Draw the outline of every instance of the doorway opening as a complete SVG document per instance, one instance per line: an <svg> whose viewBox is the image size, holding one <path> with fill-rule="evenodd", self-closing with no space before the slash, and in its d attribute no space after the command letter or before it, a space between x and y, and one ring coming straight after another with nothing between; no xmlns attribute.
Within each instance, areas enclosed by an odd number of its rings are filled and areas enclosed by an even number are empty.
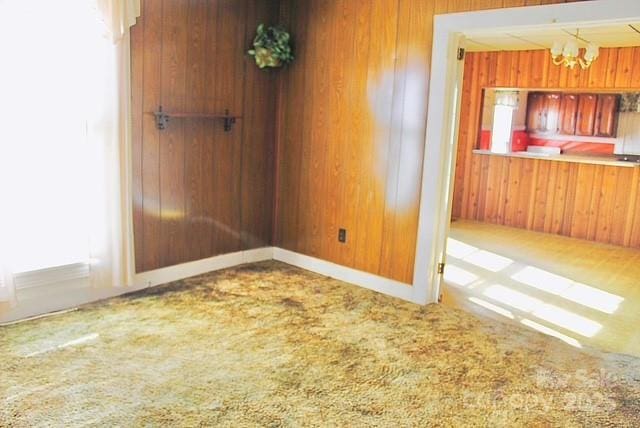
<svg viewBox="0 0 640 428"><path fill-rule="evenodd" d="M633 163L640 129L639 113L633 111L640 88L640 61L640 14L640 6L634 2L591 2L459 14L436 17L434 51L427 141L441 141L441 144L427 144L425 171L440 171L424 178L420 231L422 250L417 252L432 263L446 262L444 281L432 276L431 299L444 293L445 302L556 336L574 347L591 346L640 356L640 338L631 328L639 322L640 288L633 279L640 277L640 203L638 195L640 167ZM552 46L575 41L581 58L599 44L598 54L588 67L566 67L560 55L551 56ZM466 49L463 62L456 59L459 47ZM559 50L568 57L573 49ZM507 29L497 23L511 22Z"/></svg>

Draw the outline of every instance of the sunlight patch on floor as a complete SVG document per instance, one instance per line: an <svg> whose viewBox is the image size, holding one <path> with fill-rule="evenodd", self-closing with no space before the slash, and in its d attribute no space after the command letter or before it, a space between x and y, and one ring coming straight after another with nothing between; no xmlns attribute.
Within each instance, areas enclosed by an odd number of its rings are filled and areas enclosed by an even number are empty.
<svg viewBox="0 0 640 428"><path fill-rule="evenodd" d="M448 283L454 284L462 287L466 287L480 278L478 276L464 269L454 265L446 267L444 275L444 280Z"/></svg>
<svg viewBox="0 0 640 428"><path fill-rule="evenodd" d="M573 346L581 347L579 336L590 338L598 334L604 326L579 309L594 310L607 314L614 314L622 303L624 298L532 265L521 263L504 255L449 237L447 251L449 258L444 276L445 282L466 290L469 295L467 299L474 304L509 319L516 320L528 327L557 338ZM564 307L573 304L580 305L574 311ZM522 288L530 287L536 291L531 295ZM568 335L579 335L573 338Z"/></svg>
<svg viewBox="0 0 640 428"><path fill-rule="evenodd" d="M474 297L469 297L470 301L489 310L511 319L515 319L514 315L509 311L499 306L493 304L484 300Z"/></svg>
<svg viewBox="0 0 640 428"><path fill-rule="evenodd" d="M559 293L572 285L572 280L532 266L528 266L511 276L513 279L527 285L549 293L559 295Z"/></svg>
<svg viewBox="0 0 640 428"><path fill-rule="evenodd" d="M543 302L537 299L517 291L501 285L493 285L484 290L483 294L488 297L503 304L508 305L524 312L531 312L543 305Z"/></svg>
<svg viewBox="0 0 640 428"><path fill-rule="evenodd" d="M511 278L522 283L535 288L564 298L587 307L611 314L615 312L624 300L624 298L604 291L585 284L575 282L568 278L548 272L532 266L528 266L514 274Z"/></svg>
<svg viewBox="0 0 640 428"><path fill-rule="evenodd" d="M470 254L462 259L467 262L474 265L493 272L501 271L513 263L513 260L503 256L485 250L481 250Z"/></svg>
<svg viewBox="0 0 640 428"><path fill-rule="evenodd" d="M546 304L532 312L536 317L586 337L593 337L602 328L601 324L572 312L550 304Z"/></svg>
<svg viewBox="0 0 640 428"><path fill-rule="evenodd" d="M620 305L624 300L624 298L584 284L578 283L574 283L570 288L562 292L561 296L566 299L611 315L616 312Z"/></svg>
<svg viewBox="0 0 640 428"><path fill-rule="evenodd" d="M446 251L448 255L456 258L461 259L479 250L477 247L473 246L452 238L449 238L447 244L447 249Z"/></svg>
<svg viewBox="0 0 640 428"><path fill-rule="evenodd" d="M583 348L580 342L575 339L565 335L557 331L535 322L528 319L524 319L520 321L524 325L540 332L557 338L572 346L579 348Z"/></svg>

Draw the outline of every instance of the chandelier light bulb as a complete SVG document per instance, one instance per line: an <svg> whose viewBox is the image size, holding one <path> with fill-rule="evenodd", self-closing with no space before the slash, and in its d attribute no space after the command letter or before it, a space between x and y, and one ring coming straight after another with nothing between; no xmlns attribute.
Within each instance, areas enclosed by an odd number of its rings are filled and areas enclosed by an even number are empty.
<svg viewBox="0 0 640 428"><path fill-rule="evenodd" d="M578 44L573 40L571 40L566 43L564 48L563 55L566 57L577 57L579 53L579 49Z"/></svg>
<svg viewBox="0 0 640 428"><path fill-rule="evenodd" d="M591 62L598 58L599 54L599 48L596 44L590 43L587 47L584 55L584 59L589 62Z"/></svg>
<svg viewBox="0 0 640 428"><path fill-rule="evenodd" d="M575 38L565 42L555 41L550 50L553 64L558 65L562 65L573 70L577 64L583 69L588 69L594 61L599 57L599 47L593 43L589 43L584 50L584 54L582 58L580 55L581 51L578 42L578 33L576 33Z"/></svg>

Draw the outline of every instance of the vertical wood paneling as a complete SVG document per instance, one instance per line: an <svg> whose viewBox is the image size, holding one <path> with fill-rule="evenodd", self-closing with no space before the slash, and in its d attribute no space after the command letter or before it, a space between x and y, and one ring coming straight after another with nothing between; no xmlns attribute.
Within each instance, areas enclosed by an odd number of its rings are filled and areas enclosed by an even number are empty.
<svg viewBox="0 0 640 428"><path fill-rule="evenodd" d="M343 220L339 225L340 220L346 218L345 213L347 206L338 202L344 199L343 194L347 193L347 187L350 182L347 178L351 168L348 148L346 115L335 115L334 125L327 129L327 139L336 143L327 145L326 168L330 174L330 181L337 185L327 187L328 205L322 210L323 216L321 223L319 239L321 243L320 253L324 255L330 261L339 262L342 257L349 257L341 253L341 247L348 249L354 248L351 244L339 244L337 240L339 226L352 231L354 226ZM333 1L329 22L333 24L330 46L337 62L344 63L345 67L331 67L328 77L334 88L328 92L329 111L332 112L345 107L348 101L348 95L352 80L345 71L353 67L353 52L355 33L355 22L356 12L353 3L347 0Z"/></svg>
<svg viewBox="0 0 640 428"><path fill-rule="evenodd" d="M136 238L136 270L144 271L248 248L271 245L272 231L276 88L276 75L259 72L245 52L259 22L276 23L279 3L275 0L167 0L159 1L145 0L143 4L143 14L132 31L133 120L134 230ZM231 132L223 132L221 121L188 118L171 120L166 130L157 131L152 113L161 104L166 111L221 113L226 109L241 117Z"/></svg>
<svg viewBox="0 0 640 428"><path fill-rule="evenodd" d="M393 91L394 63L398 16L397 3L389 1L371 2L369 33L369 55L367 67L367 81L365 89L354 102L354 108L367 118L368 131L361 135L355 136L350 144L359 144L362 148L362 155L360 165L361 174L359 180L360 192L354 218L357 222L356 235L352 238L356 246L354 267L374 273L380 273L380 257L383 240L383 224L386 190L385 186L388 166L385 155L390 135ZM352 201L342 201L348 204Z"/></svg>
<svg viewBox="0 0 640 428"><path fill-rule="evenodd" d="M395 221L398 214L396 210L398 197L401 191L398 184L401 166L402 132L402 121L404 114L404 101L407 93L408 67L408 41L411 29L406 24L398 27L396 46L396 57L394 83L392 87L390 133L386 157L388 165L386 179L385 206L384 210L382 244L380 259L380 275L392 277L394 259L393 244L395 229ZM398 2L398 21L408 23L411 11L411 3L406 2Z"/></svg>
<svg viewBox="0 0 640 428"><path fill-rule="evenodd" d="M534 230L542 232L546 221L547 214L546 210L547 202L548 187L550 180L550 172L551 162L541 162L536 164L537 168L534 186L534 195L531 201L531 205L528 211L527 226L528 229Z"/></svg>
<svg viewBox="0 0 640 428"><path fill-rule="evenodd" d="M346 164L344 170L346 182L340 200L357 201L357 203L341 204L341 211L337 219L342 219L347 230L356 231L355 235L348 239L347 244L339 247L340 254L338 261L353 267L357 262L357 256L359 229L358 208L362 197L368 198L361 184L363 175L362 161L367 155L365 148L360 145L351 143L368 134L371 127L370 119L364 110L358 107L357 100L367 92L368 74L368 67L370 52L371 25L369 20L372 6L371 2L359 3L350 2L356 7L354 23L355 33L352 45L352 60L350 66L354 73L346 75L350 78L346 94L346 101L347 109L353 113L351 126L347 126L346 138L343 148L343 154Z"/></svg>
<svg viewBox="0 0 640 428"><path fill-rule="evenodd" d="M309 202L304 202L304 191L298 194L300 223L308 225L306 229L299 229L299 233L294 237L300 251L305 251L305 247L300 247L299 237L306 238L306 252L314 256L322 256L326 259L330 259L324 233L331 233L333 229L329 223L331 212L337 208L336 192L338 173L336 166L336 144L328 144L334 129L332 122L331 109L344 85L343 74L336 73L335 68L329 67L329 62L315 63L312 55L327 48L332 49L336 43L334 32L338 24L339 12L334 9L337 5L328 0L313 0L315 11L311 17L315 16L315 22L325 31L309 32L308 68L312 63L316 70L306 70L308 83L304 88L309 88L313 101L309 108L309 121L303 123L309 139L298 142L305 144L305 153L309 156L308 165L302 172L307 178L308 187L301 187L309 192ZM316 195L331 195L324 201L316 197ZM329 85L333 77L337 79L334 88ZM325 102L319 102L323 97Z"/></svg>
<svg viewBox="0 0 640 428"><path fill-rule="evenodd" d="M205 191L203 177L202 161L206 144L204 128L201 120L188 118L185 122L185 171L189 171L189 175L185 175L186 208L186 236L191 243L186 246L186 257L191 260L199 258L203 250L203 240L206 235L202 224L203 201L200 196ZM190 29L187 36L187 63L185 111L205 111L205 104L202 95L206 87L206 50L207 32L211 30L207 17L206 3L192 0L189 5L187 24Z"/></svg>
<svg viewBox="0 0 640 428"><path fill-rule="evenodd" d="M550 64L548 51L494 52L490 53L474 52L466 56L453 206L453 217L477 220L627 246L640 246L637 194L640 183L640 169L513 158L472 154L477 141L482 89L494 82L496 86L564 89L569 88L586 89L640 89L640 68L635 61L640 55L639 48L602 48L600 58L586 71L579 69L572 71ZM494 63L496 67L487 66Z"/></svg>
<svg viewBox="0 0 640 428"><path fill-rule="evenodd" d="M304 247L304 234L299 233L299 224L303 224L304 217L300 218L298 210L290 208L298 206L301 198L306 196L306 192L301 192L302 184L301 170L303 171L302 159L308 159L308 156L303 156L303 151L308 149L308 139L307 128L302 125L310 125L312 109L306 107L313 103L312 93L302 102L288 95L290 93L306 93L305 88L309 79L304 71L307 61L307 57L312 53L308 46L309 42L305 29L308 24L306 12L313 8L313 3L306 6L296 2L286 2L283 8L286 12L284 22L289 24L293 31L294 42L296 47L296 60L285 73L286 77L282 79L281 92L278 101L279 105L278 118L281 132L278 136L278 152L277 159L278 171L276 195L276 210L277 214L275 236L275 242L287 249L299 251ZM287 115L286 112L296 110L296 115Z"/></svg>
<svg viewBox="0 0 640 428"><path fill-rule="evenodd" d="M632 69L629 84L629 86L633 88L636 87L640 87L640 47L633 48L634 52L634 58L632 64Z"/></svg>
<svg viewBox="0 0 640 428"><path fill-rule="evenodd" d="M417 223L433 14L524 5L523 0L443 0L433 1L385 0L363 4L347 0L312 0L308 2L265 0L143 1L143 14L132 35L134 115L134 221L137 269L141 271L270 243L272 235L280 246L407 282L412 279ZM258 22L275 22L280 9L282 22L290 27L296 44L296 61L289 68L271 73L258 71L244 54ZM497 57L478 57L477 68L487 83L498 84L514 79L544 85L545 80L553 81L553 68L539 72L527 69L527 59L510 53ZM174 120L166 131L158 132L149 113L161 104L167 109L219 111L227 108L242 117L231 134L223 133L219 122L197 119ZM507 182L496 174L486 177L494 162L480 164L473 197L477 199L479 188L492 185L492 200L476 202L472 211L481 215L505 216L500 199L506 197ZM339 226L348 229L347 244L338 244L335 239ZM476 133L477 121L461 130L461 136ZM471 173L457 174L456 184L465 182ZM458 161L471 166L473 156L463 155ZM326 60L328 50L340 58L339 62ZM278 170L276 196L274 192L274 169ZM277 217L272 218L274 200Z"/></svg>
<svg viewBox="0 0 640 428"><path fill-rule="evenodd" d="M287 210L288 206L308 206L313 195L309 192L298 190L309 188L311 182L312 154L312 133L315 112L310 106L314 105L315 94L313 90L316 80L320 77L315 73L304 73L308 59L318 47L316 35L303 33L306 40L300 40L297 45L299 51L304 52L304 65L297 64L291 71L295 71L290 78L295 81L298 75L303 77L298 79L302 86L293 89L309 94L303 103L303 115L298 114L286 118L287 122L291 122L294 131L286 134L287 139L290 135L296 140L285 140L283 155L289 164L280 165L283 169L289 171L291 175L281 182L285 187L280 189L280 193L291 193L290 198L279 212L283 214L288 211L294 222L283 222L282 226L287 239L282 241L283 246L305 253L310 252L310 243L312 235L312 216L300 216L298 212ZM308 25L318 6L318 2L313 1L306 5L296 5L296 15L291 16L292 22L296 22L296 30L304 32L304 26ZM300 107L298 101L287 97L287 110L292 109L296 110ZM297 135L296 128L300 128L301 135Z"/></svg>
<svg viewBox="0 0 640 428"><path fill-rule="evenodd" d="M132 202L134 237L134 258L136 266L136 270L141 271L144 263L144 244L143 233L144 221L142 164L143 158L142 144L137 143L132 146L132 191L135 196ZM143 115L143 94L144 72L144 55L132 55L131 60L132 120L132 139L136 142L142 141ZM131 52L141 52L144 45L144 9L138 20L138 25L133 26L131 30Z"/></svg>
<svg viewBox="0 0 640 428"><path fill-rule="evenodd" d="M160 134L160 155L161 223L160 246L166 250L162 252L161 265L166 266L177 264L186 259L185 186L185 120L178 120ZM169 111L186 111L187 24L187 16L188 8L173 0L163 0L161 75L161 105Z"/></svg>
<svg viewBox="0 0 640 428"><path fill-rule="evenodd" d="M613 88L615 85L616 78L618 70L618 62L619 52L622 50L627 50L632 48L622 48L618 49L613 47L612 49L607 49L609 53L607 60L607 66L604 84L603 87L608 88Z"/></svg>
<svg viewBox="0 0 640 428"><path fill-rule="evenodd" d="M478 129L478 124L479 116L474 113L481 110L481 92L480 79L474 76L480 76L480 72L482 60L482 55L478 53L469 57L468 60L471 65L469 71L471 71L473 77L470 82L470 89L469 93L470 97L466 102L462 103L463 106L468 104L469 108L466 114L466 124L461 121L459 127L461 129L465 128L466 143L471 135L477 135ZM472 167L472 162L473 158L470 156L465 157L464 169L462 170L464 178L463 182L470 184L464 186L460 189L462 193L464 202L473 198L468 197L472 187L471 181ZM462 204L462 215L465 219L469 215L468 212L471 207L467 204Z"/></svg>
<svg viewBox="0 0 640 428"><path fill-rule="evenodd" d="M242 164L240 169L242 174L241 189L241 240L243 249L264 247L272 242L274 203L275 136L276 126L274 115L276 108L278 85L277 73L264 72L245 60L245 91L242 110L243 114ZM255 29L260 22L278 22L278 9L276 1L249 1L247 14L244 46L250 46L255 36Z"/></svg>
<svg viewBox="0 0 640 428"><path fill-rule="evenodd" d="M161 103L161 71L162 39L163 27L162 22L163 8L161 2L151 4L145 0L142 10L144 15L138 25L143 25L143 30L132 32L132 49L142 49L138 51L132 51L132 57L143 57L142 98L142 111L137 119L142 120L142 134L133 142L134 148L137 144L142 147L142 160L140 164L133 164L134 175L138 174L142 175L142 194L134 197L142 207L143 214L142 233L138 228L133 232L142 236L143 258L136 261L137 271L144 271L161 267L162 248L160 242L161 230L160 193L160 134L155 125L154 117L146 112L154 111ZM143 43L139 43L134 39L142 33ZM133 95L138 94L137 89L133 89ZM140 170L136 172L138 166Z"/></svg>
<svg viewBox="0 0 640 428"><path fill-rule="evenodd" d="M215 244L217 238L215 234L216 205L216 177L217 173L216 162L216 150L220 143L214 143L220 139L216 131L220 125L212 121L206 120L202 123L204 138L201 163L201 180L204 192L201 197L202 202L200 221L203 235L199 238L202 254L216 254L218 250ZM216 96L216 82L219 77L216 72L216 62L210 59L218 57L219 43L216 43L219 21L225 18L218 15L219 7L218 2L208 2L206 4L207 23L208 21L205 43L206 69L207 83L203 93L203 102L205 111L214 111L217 107L215 102Z"/></svg>
<svg viewBox="0 0 640 428"><path fill-rule="evenodd" d="M415 249L416 243L417 217L421 179L421 169L426 129L426 123L430 61L422 54L430 48L433 27L428 23L423 22L422 17L433 14L433 4L425 0L401 2L399 22L406 22L406 32L400 32L398 36L398 55L401 60L396 63L396 81L403 84L405 88L395 91L392 121L392 128L398 133L391 135L390 148L396 147L399 151L388 158L392 167L391 159L397 160L394 170L395 178L387 183L387 203L385 207L385 223L382 248L380 275L393 278L401 278L406 282L412 282ZM398 73L404 77L399 79ZM394 197L393 185L396 189ZM389 212L390 207L393 213Z"/></svg>
<svg viewBox="0 0 640 428"><path fill-rule="evenodd" d="M349 0L283 0L282 9L296 39L297 61L282 73L283 79L278 112L280 133L278 139L276 222L275 241L278 246L408 283L412 281L416 238L429 76L433 14L471 10L523 6L525 0L384 0L368 2ZM530 58L508 53L499 58L472 54L467 57L477 59L476 67L485 77L487 85L514 79L544 85L554 70L534 72L526 65ZM457 187L471 177L472 155L459 152L457 163L466 165L456 176ZM499 216L488 207L503 205L493 201L474 205L474 214ZM459 132L461 136L476 134L477 118L472 113ZM480 105L479 84L463 87L466 93L473 93L471 108ZM493 186L498 199L505 197L506 184L499 178ZM347 228L347 244L338 244L337 228ZM488 177L478 174L477 187L494 183ZM493 162L472 167L490 171ZM471 199L471 189L465 189L465 200ZM455 210L469 209L457 202ZM538 53L545 66L549 61Z"/></svg>
<svg viewBox="0 0 640 428"><path fill-rule="evenodd" d="M471 192L474 199L467 201L472 215L466 219L482 221L618 245L640 247L637 236L638 218L637 209L640 168L632 168L574 163L479 154L472 154L472 165L471 184L478 183L478 194ZM496 197L497 186L504 186L505 190L497 190L505 196Z"/></svg>

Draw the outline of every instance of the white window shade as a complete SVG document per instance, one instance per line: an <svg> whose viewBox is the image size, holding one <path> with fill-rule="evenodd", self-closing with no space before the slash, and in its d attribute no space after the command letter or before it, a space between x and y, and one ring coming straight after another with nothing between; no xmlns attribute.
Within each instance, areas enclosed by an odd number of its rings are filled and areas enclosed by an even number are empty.
<svg viewBox="0 0 640 428"><path fill-rule="evenodd" d="M519 105L519 92L515 91L496 91L495 98L495 106L502 106L509 107L513 109L517 109Z"/></svg>

